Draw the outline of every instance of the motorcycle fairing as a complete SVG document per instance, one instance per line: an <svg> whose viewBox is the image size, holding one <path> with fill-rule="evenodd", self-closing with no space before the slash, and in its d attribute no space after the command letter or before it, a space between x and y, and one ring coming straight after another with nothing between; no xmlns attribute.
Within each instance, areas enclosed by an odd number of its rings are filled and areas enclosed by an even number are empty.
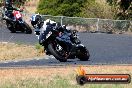
<svg viewBox="0 0 132 88"><path fill-rule="evenodd" d="M13 14L16 19L17 20L22 17L22 13L21 15L20 11L15 11L14 9Z"/></svg>

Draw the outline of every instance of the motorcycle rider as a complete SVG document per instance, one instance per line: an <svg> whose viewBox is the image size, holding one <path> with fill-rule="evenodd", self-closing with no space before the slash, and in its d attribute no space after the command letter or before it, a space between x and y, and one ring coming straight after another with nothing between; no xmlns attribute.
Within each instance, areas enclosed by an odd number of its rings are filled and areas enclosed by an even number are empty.
<svg viewBox="0 0 132 88"><path fill-rule="evenodd" d="M14 20L15 20L13 14L13 10L23 11L21 10L20 9L15 7L12 5L12 1L10 0L6 0L5 3L5 5L3 9L4 9L4 14L2 15L5 15L9 18L7 19ZM2 17L5 18L5 17L6 16Z"/></svg>
<svg viewBox="0 0 132 88"><path fill-rule="evenodd" d="M49 32L50 31L54 29L55 30L59 31L59 32L64 34L62 35L61 35L58 37L56 38L59 40L66 43L69 48L66 50L69 51L72 47L71 48L72 44L70 40L70 36L69 38L70 35L67 34L70 33L70 30L66 29L66 27L64 26L62 26L58 23L49 19L48 19L44 21L42 20L42 16L38 15L40 14L34 14L36 15L32 15L31 20L30 18L32 26L35 28L35 32L39 32L41 33L37 33L35 34L40 34L39 37L39 44L42 45L43 45L44 40L45 42L46 36Z"/></svg>
<svg viewBox="0 0 132 88"><path fill-rule="evenodd" d="M37 14L33 14L35 15L32 15L30 19L32 27L33 26L36 30L36 26L39 30L41 28L44 22L41 16L42 15Z"/></svg>

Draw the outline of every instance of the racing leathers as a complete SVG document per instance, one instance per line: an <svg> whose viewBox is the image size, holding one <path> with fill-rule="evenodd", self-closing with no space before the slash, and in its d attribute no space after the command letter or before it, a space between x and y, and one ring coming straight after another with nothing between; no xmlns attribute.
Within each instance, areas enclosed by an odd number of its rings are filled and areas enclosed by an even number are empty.
<svg viewBox="0 0 132 88"><path fill-rule="evenodd" d="M3 10L4 13L3 14L7 16L10 20L14 20L13 10L17 10L20 11L20 9L12 6L13 5L8 4L10 5L5 5L3 8L4 12ZM3 19L5 17L4 15Z"/></svg>
<svg viewBox="0 0 132 88"><path fill-rule="evenodd" d="M72 44L70 40L70 33L68 32L71 32L64 27L60 26L57 25L57 23L49 19L45 20L47 21L44 21L43 25L40 29L39 43L42 45L43 45L44 40L45 42L46 36L52 29L53 31L53 29L58 31L62 33L62 35L58 36L57 39L61 42L67 46L67 50L68 52L71 48Z"/></svg>

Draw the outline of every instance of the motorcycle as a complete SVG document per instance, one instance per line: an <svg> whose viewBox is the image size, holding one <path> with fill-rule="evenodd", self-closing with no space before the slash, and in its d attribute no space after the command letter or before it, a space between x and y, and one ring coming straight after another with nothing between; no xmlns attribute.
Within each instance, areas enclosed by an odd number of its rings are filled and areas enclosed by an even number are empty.
<svg viewBox="0 0 132 88"><path fill-rule="evenodd" d="M69 59L73 59L77 58L81 60L81 61L85 61L89 60L90 55L89 52L83 44L81 44L81 42L78 37L77 33L79 32L75 30L70 30L70 32L63 33L55 29L57 28L54 26L51 27L52 30L48 31L48 32L45 36L45 38L42 45L44 46L44 50L45 50L47 55L52 55L58 60L61 62L66 62L68 58ZM39 35L39 39L41 42L41 39L43 34L44 33L40 34L37 29L35 32L36 35ZM70 43L71 41L71 46L69 46L66 42L69 41ZM62 39L62 36L65 36L65 38L63 37ZM65 41L66 41L65 43L64 41Z"/></svg>
<svg viewBox="0 0 132 88"><path fill-rule="evenodd" d="M15 33L17 31L25 32L27 34L31 34L32 33L32 29L30 27L22 18L22 13L21 15L20 11L13 10L13 17L11 18L7 17L9 16L4 15L3 20L7 21L6 22L7 28L13 33ZM12 20L12 18L13 18L13 19Z"/></svg>

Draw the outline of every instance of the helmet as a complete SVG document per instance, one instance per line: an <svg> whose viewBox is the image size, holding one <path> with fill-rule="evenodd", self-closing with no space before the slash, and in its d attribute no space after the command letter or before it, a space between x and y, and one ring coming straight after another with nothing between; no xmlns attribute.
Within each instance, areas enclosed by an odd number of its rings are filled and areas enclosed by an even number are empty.
<svg viewBox="0 0 132 88"><path fill-rule="evenodd" d="M37 14L33 14L35 15L32 15L30 21L31 19L31 23L34 28L36 24L40 29L40 26L43 21L41 15Z"/></svg>
<svg viewBox="0 0 132 88"><path fill-rule="evenodd" d="M5 0L5 5L7 6L11 6L12 5L10 0Z"/></svg>

